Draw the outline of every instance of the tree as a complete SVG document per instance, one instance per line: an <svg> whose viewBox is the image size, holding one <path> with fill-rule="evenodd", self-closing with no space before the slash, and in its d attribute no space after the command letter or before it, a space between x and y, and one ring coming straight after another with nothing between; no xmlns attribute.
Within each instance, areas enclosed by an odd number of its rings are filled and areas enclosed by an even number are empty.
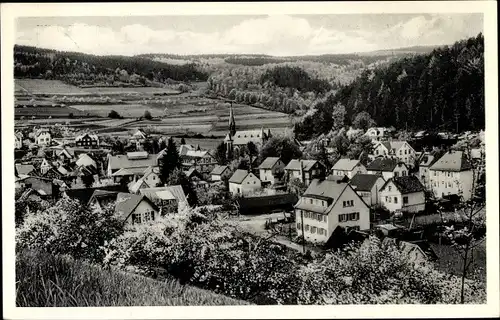
<svg viewBox="0 0 500 320"><path fill-rule="evenodd" d="M277 136L271 138L265 143L260 152L260 158L265 159L268 157L277 157L281 158L284 163L288 163L290 160L299 158L303 155L299 147L290 137Z"/></svg>
<svg viewBox="0 0 500 320"><path fill-rule="evenodd" d="M115 111L115 110L111 110L109 114L108 115L109 118L117 119L122 117Z"/></svg>
<svg viewBox="0 0 500 320"><path fill-rule="evenodd" d="M368 112L364 111L358 113L354 119L353 122L353 127L359 129L363 129L361 130L366 131L368 128L373 127L376 125L375 121L373 120Z"/></svg>
<svg viewBox="0 0 500 320"><path fill-rule="evenodd" d="M349 140L345 134L344 132L344 134L340 134L335 136L333 139L331 144L333 148L335 148L338 155L339 156L345 156L349 150L350 145Z"/></svg>
<svg viewBox="0 0 500 320"><path fill-rule="evenodd" d="M307 186L298 178L292 178L288 183L288 190L300 196L301 195L304 193L307 188Z"/></svg>
<svg viewBox="0 0 500 320"><path fill-rule="evenodd" d="M149 110L146 110L144 113L144 118L148 120L151 120L152 118L152 116Z"/></svg>
<svg viewBox="0 0 500 320"><path fill-rule="evenodd" d="M255 159L254 157L258 155L258 149L256 145L251 141L249 141L246 146L246 153L247 153L249 158L249 162L250 170L252 170L253 160Z"/></svg>
<svg viewBox="0 0 500 320"><path fill-rule="evenodd" d="M184 138L183 136L180 141L181 146L182 145L185 145L186 143L185 139Z"/></svg>
<svg viewBox="0 0 500 320"><path fill-rule="evenodd" d="M83 183L86 188L90 188L95 181L94 176L92 175L84 175L80 177Z"/></svg>
<svg viewBox="0 0 500 320"><path fill-rule="evenodd" d="M179 168L175 168L169 175L166 184L169 185L182 185L183 190L187 197L189 205L193 206L197 205L198 200L196 192L193 187L189 179L183 171Z"/></svg>
<svg viewBox="0 0 500 320"><path fill-rule="evenodd" d="M181 162L179 154L175 143L172 137L170 137L167 144L166 151L163 156L159 162L160 170L160 179L162 183L167 183L170 173L176 169L181 167Z"/></svg>
<svg viewBox="0 0 500 320"><path fill-rule="evenodd" d="M220 142L216 149L215 156L215 157L219 165L223 165L227 164L227 147L225 143L224 142Z"/></svg>
<svg viewBox="0 0 500 320"><path fill-rule="evenodd" d="M332 115L333 123L332 130L335 131L339 130L345 126L345 122L346 112L345 106L340 103L338 103L333 106Z"/></svg>

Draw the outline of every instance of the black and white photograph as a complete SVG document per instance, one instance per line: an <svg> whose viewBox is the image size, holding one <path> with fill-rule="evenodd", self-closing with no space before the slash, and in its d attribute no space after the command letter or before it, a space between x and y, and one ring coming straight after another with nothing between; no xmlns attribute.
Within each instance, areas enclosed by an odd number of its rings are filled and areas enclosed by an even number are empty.
<svg viewBox="0 0 500 320"><path fill-rule="evenodd" d="M17 10L8 31L2 25L2 37L9 32L12 43L2 49L2 77L11 83L2 87L3 217L4 240L12 256L3 251L4 268L9 269L8 282L4 274L4 296L9 295L9 318L15 319L19 308L28 319L32 308L54 312L61 307L96 309L87 307L217 307L304 306L303 317L315 316L314 306L378 306L380 312L392 305L435 305L436 315L448 315L442 305L488 307L489 315L498 315L498 208L498 104L496 40L496 2L473 2L445 2L434 6L415 2L411 11L396 3L392 11L344 9L375 5L361 2L354 6L314 3L315 11L286 11L287 3L274 3L273 10L238 2L231 11L216 10L215 3L205 5L212 11L180 13L174 3L151 4L150 13L132 9L124 15L126 4L93 5L86 12L82 4L52 4L54 12L42 5L17 4L31 10L26 15L13 4L1 12ZM225 315L222 307L216 316L225 318L250 316L237 310ZM67 308L64 318L84 316ZM129 313L107 313L109 317L131 317ZM150 308L133 314L145 318ZM104 317L98 308L91 318Z"/></svg>

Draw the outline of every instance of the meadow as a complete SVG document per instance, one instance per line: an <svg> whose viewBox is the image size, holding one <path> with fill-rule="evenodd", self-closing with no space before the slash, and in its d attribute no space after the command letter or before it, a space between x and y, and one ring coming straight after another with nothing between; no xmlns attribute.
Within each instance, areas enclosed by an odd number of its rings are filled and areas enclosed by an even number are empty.
<svg viewBox="0 0 500 320"><path fill-rule="evenodd" d="M178 281L168 278L161 281L133 274L112 270L107 270L64 256L56 256L40 251L23 250L16 255L16 307L94 307L117 306L190 306L213 305L243 305L249 303L193 287L181 285Z"/></svg>
<svg viewBox="0 0 500 320"><path fill-rule="evenodd" d="M15 79L15 91L20 93L25 92L35 95L62 95L60 94L69 95L88 95L89 93L75 86L69 85L61 81L57 80L33 79Z"/></svg>

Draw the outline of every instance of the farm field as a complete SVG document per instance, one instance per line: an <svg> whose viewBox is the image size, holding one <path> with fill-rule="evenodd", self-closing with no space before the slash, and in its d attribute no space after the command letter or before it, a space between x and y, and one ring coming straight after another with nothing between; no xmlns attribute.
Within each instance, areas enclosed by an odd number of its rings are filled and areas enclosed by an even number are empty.
<svg viewBox="0 0 500 320"><path fill-rule="evenodd" d="M34 116L38 118L48 118L49 116L53 117L64 118L69 118L71 113L72 113L74 117L81 117L92 116L93 114L89 112L82 111L74 108L68 107L61 107L43 106L41 107L35 107L15 108L14 112L15 118L26 117L30 117Z"/></svg>
<svg viewBox="0 0 500 320"><path fill-rule="evenodd" d="M90 87L86 88L81 88L82 91L91 94L123 94L132 93L132 94L136 93L155 94L155 93L160 94L168 94L175 95L180 93L180 91L175 90L167 88L151 87Z"/></svg>
<svg viewBox="0 0 500 320"><path fill-rule="evenodd" d="M15 79L15 91L20 93L27 92L34 95L56 95L60 94L69 95L87 95L89 94L78 87L69 85L61 81L57 80L31 79Z"/></svg>
<svg viewBox="0 0 500 320"><path fill-rule="evenodd" d="M83 112L89 112L103 117L107 117L109 113L113 110L119 113L122 117L135 118L142 117L147 109L148 109L153 117L157 117L163 115L163 111L145 106L140 104L118 104L110 105L88 104L84 104L80 105L75 105L71 107L82 111Z"/></svg>

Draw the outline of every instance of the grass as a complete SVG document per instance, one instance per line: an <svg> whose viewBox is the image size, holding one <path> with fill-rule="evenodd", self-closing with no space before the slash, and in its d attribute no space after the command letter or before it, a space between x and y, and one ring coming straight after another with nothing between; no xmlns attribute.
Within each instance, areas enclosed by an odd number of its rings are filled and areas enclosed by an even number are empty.
<svg viewBox="0 0 500 320"><path fill-rule="evenodd" d="M62 94L69 95L73 94L80 95L86 95L87 93L81 89L75 86L70 85L58 80L31 79L15 79L15 92L28 92L32 94L45 94L49 95L56 94Z"/></svg>
<svg viewBox="0 0 500 320"><path fill-rule="evenodd" d="M184 287L174 280L157 281L146 277L112 270L104 270L92 265L66 257L56 256L43 252L31 250L25 250L18 253L16 259L16 306L21 307L79 307L96 306L100 307L109 306L183 306L206 305L240 305L248 303L189 286Z"/></svg>
<svg viewBox="0 0 500 320"><path fill-rule="evenodd" d="M443 244L441 245L433 243L430 245L439 258L436 262L436 267L443 272L450 273L461 277L462 267L462 260L452 246ZM473 250L473 262L469 270L469 277L476 272L477 279L486 283L486 246L484 242Z"/></svg>

